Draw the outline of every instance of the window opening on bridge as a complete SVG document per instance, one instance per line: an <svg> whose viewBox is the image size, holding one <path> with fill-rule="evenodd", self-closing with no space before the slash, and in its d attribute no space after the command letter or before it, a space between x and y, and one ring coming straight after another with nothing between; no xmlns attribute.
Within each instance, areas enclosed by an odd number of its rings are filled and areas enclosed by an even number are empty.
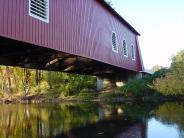
<svg viewBox="0 0 184 138"><path fill-rule="evenodd" d="M38 19L47 23L49 23L49 0L29 0L29 15L37 19Z"/></svg>
<svg viewBox="0 0 184 138"><path fill-rule="evenodd" d="M128 53L126 41L127 40L123 40L123 55L126 57L128 57Z"/></svg>
<svg viewBox="0 0 184 138"><path fill-rule="evenodd" d="M112 32L112 51L118 53L117 40L116 33L114 32Z"/></svg>
<svg viewBox="0 0 184 138"><path fill-rule="evenodd" d="M135 46L133 45L131 45L132 53L132 60L135 60Z"/></svg>

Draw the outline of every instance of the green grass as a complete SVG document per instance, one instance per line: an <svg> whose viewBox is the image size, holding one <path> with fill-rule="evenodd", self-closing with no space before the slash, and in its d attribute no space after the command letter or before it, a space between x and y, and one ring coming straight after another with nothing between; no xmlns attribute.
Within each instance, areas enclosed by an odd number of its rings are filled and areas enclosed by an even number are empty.
<svg viewBox="0 0 184 138"><path fill-rule="evenodd" d="M130 81L124 85L124 86L120 88L121 92L126 96L134 96L136 97L148 95L152 90L150 84L151 84L150 79L144 78L143 79L135 80Z"/></svg>

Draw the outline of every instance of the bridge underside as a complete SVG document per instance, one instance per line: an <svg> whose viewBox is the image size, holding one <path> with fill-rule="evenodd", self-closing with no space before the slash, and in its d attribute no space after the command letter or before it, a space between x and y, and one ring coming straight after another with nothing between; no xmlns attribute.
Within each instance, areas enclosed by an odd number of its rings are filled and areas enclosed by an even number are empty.
<svg viewBox="0 0 184 138"><path fill-rule="evenodd" d="M136 72L134 72L120 68L97 61L82 57L61 52L47 48L30 44L1 37L0 38L0 64L3 65L16 66L29 68L46 70L53 71L60 71L69 73L73 73L80 74L97 76L107 78L115 78L113 77L120 78L126 80L127 80L129 75L136 74Z"/></svg>

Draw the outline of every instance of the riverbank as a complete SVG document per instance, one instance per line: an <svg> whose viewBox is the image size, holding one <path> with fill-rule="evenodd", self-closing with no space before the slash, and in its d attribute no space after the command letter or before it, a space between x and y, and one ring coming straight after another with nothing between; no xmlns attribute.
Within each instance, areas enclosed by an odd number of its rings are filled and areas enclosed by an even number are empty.
<svg viewBox="0 0 184 138"><path fill-rule="evenodd" d="M180 101L184 100L184 96L176 97L178 96L168 96L154 95L156 94L145 96L141 96L137 97L133 96L121 96L123 95L119 92L114 90L114 91L105 92L94 92L93 94L89 93L84 93L81 95L76 96L60 97L48 96L50 95L44 94L31 95L23 96L7 96L3 98L0 98L0 103L3 104L7 104L26 103L54 103L71 102L135 102L139 101L144 102L156 102L175 101Z"/></svg>

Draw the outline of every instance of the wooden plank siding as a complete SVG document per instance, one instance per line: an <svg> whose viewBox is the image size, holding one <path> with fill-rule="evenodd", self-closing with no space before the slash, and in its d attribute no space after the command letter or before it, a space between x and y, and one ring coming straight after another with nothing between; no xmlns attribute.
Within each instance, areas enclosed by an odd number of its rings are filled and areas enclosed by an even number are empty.
<svg viewBox="0 0 184 138"><path fill-rule="evenodd" d="M102 3L97 0L50 0L49 15L49 23L46 23L30 16L29 15L29 0L0 0L0 36L1 36L32 44L56 50L75 55L92 59L109 64L115 66L134 71L141 71L143 66L141 60L137 39L137 35L133 32L125 25L112 14ZM118 48L118 53L112 52L111 37L112 31L116 32L117 36ZM123 39L126 39L127 44L128 48L128 58L123 56ZM136 61L132 60L131 51L131 47L132 43L136 48Z"/></svg>

